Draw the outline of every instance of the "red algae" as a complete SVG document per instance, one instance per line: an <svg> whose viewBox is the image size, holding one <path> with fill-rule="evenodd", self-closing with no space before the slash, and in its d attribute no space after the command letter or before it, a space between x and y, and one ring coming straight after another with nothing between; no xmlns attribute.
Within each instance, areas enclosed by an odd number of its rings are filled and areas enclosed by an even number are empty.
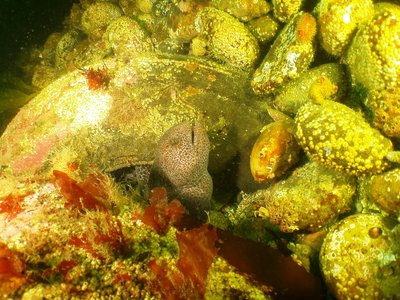
<svg viewBox="0 0 400 300"><path fill-rule="evenodd" d="M178 232L176 235L179 247L179 258L176 264L177 270L172 269L167 265L161 264L155 260L151 260L148 265L150 269L155 276L151 284L154 290L158 291L163 295L163 299L173 300L188 299L199 299L203 298L206 290L206 282L209 269L217 253L217 248L214 246L217 239L217 233L215 228L210 229L208 225L203 226L182 232Z"/></svg>
<svg viewBox="0 0 400 300"><path fill-rule="evenodd" d="M189 279L201 296L205 293L206 282L208 271L217 253L217 248L214 246L217 239L217 230L213 227L210 229L207 224L200 227L176 234L179 246L179 258L177 264L178 269Z"/></svg>
<svg viewBox="0 0 400 300"><path fill-rule="evenodd" d="M240 272L247 275L253 280L255 284L263 285L272 287L274 291L274 299L323 299L323 294L322 283L317 277L306 271L306 269L300 266L289 256L280 251L265 245L261 243L245 239L234 235L230 232L216 228L216 233L218 237L216 246L218 249L218 256L223 258ZM197 227L201 224L199 220L191 216L184 216L176 226L180 230Z"/></svg>
<svg viewBox="0 0 400 300"><path fill-rule="evenodd" d="M89 174L85 180L81 182L77 183L77 184L80 188L93 196L97 198L107 199L109 196L107 192L104 184L105 180L105 176L99 173L95 173L97 174Z"/></svg>
<svg viewBox="0 0 400 300"><path fill-rule="evenodd" d="M171 270L167 265L159 264L156 260L152 260L147 264L154 276L153 280L150 284L152 289L159 292L164 297L161 299L170 300L174 300L197 299L199 296L195 290L191 289L187 281L184 277L182 273L176 270Z"/></svg>
<svg viewBox="0 0 400 300"><path fill-rule="evenodd" d="M152 227L157 233L162 234L166 232L169 226L174 224L181 219L181 217L185 211L184 206L177 200L173 200L168 203L167 193L165 188L157 187L152 190L150 198L150 206L147 207L142 215L134 213L133 218L135 220L141 220L145 224Z"/></svg>
<svg viewBox="0 0 400 300"><path fill-rule="evenodd" d="M0 200L0 213L8 213L7 220L11 220L17 216L17 215L23 211L20 204L24 199L26 195L22 195L16 196L12 194L10 194L4 198Z"/></svg>
<svg viewBox="0 0 400 300"><path fill-rule="evenodd" d="M18 257L17 253L12 251L4 244L0 243L0 295L6 295L14 292L26 282L24 274L26 267L23 261Z"/></svg>
<svg viewBox="0 0 400 300"><path fill-rule="evenodd" d="M122 231L122 226L120 222L113 223L110 219L109 215L106 215L104 224L107 228L107 232L100 232L100 230L93 229L85 231L80 238L76 235L72 236L68 243L68 244L85 250L89 253L95 258L102 260L107 260L108 258L103 255L104 251L100 251L100 248L105 247L111 251L110 255L111 254L117 255L125 255L125 249L127 249L126 239L125 238Z"/></svg>
<svg viewBox="0 0 400 300"><path fill-rule="evenodd" d="M104 203L97 199L94 195L98 195L98 192L93 192L91 193L80 186L76 181L72 179L65 173L54 169L53 173L55 180L56 185L60 188L61 193L66 200L66 207L74 207L80 209L97 210L104 211L108 211L108 210ZM85 187L85 185L82 186Z"/></svg>
<svg viewBox="0 0 400 300"><path fill-rule="evenodd" d="M56 267L57 271L63 276L64 280L68 281L68 274L72 268L73 268L79 264L79 262L75 260L63 260L57 264Z"/></svg>
<svg viewBox="0 0 400 300"><path fill-rule="evenodd" d="M127 273L121 273L123 274L119 274L115 275L115 277L113 283L116 285L121 285L125 283L130 283L132 280L132 276Z"/></svg>

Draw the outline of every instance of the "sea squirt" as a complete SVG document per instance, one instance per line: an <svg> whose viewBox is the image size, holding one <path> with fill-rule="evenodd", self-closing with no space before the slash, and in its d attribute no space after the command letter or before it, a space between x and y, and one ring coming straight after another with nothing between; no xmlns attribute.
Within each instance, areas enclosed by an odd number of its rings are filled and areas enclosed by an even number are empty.
<svg viewBox="0 0 400 300"><path fill-rule="evenodd" d="M366 122L362 116L343 104L328 100L323 100L318 103L308 103L300 108L295 118L296 128L296 135L299 143L310 158L319 162L328 167L354 175L369 174L379 173L386 169L389 165L390 153L394 154L392 142L381 134L377 129L373 128Z"/></svg>

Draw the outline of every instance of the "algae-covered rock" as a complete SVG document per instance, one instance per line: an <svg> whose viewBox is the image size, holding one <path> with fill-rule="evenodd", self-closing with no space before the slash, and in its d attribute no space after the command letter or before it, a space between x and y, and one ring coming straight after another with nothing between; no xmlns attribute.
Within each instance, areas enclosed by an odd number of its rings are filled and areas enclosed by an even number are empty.
<svg viewBox="0 0 400 300"><path fill-rule="evenodd" d="M127 62L113 59L92 67L92 73L77 70L62 77L50 85L22 109L9 125L0 140L1 165L8 166L16 173L27 171L34 173L46 162L51 164L77 160L88 165L94 164L103 170L112 170L154 160L156 142L168 128L185 120L190 121L200 118L204 120L211 141L210 164L211 170L220 170L237 152L239 148L255 137L267 119L246 92L246 74L230 68L182 56L167 57L151 55L137 55ZM107 84L95 85L96 81L107 80ZM91 88L98 85L98 89Z"/></svg>
<svg viewBox="0 0 400 300"><path fill-rule="evenodd" d="M279 27L279 23L274 18L269 15L266 15L252 20L246 23L247 26L251 32L261 44L264 44L271 41L275 37L278 32Z"/></svg>
<svg viewBox="0 0 400 300"><path fill-rule="evenodd" d="M395 89L393 90L389 89L381 91L369 93L366 99L366 107L370 110L371 114L372 122L373 126L377 128L385 135L389 137L400 138L400 89Z"/></svg>
<svg viewBox="0 0 400 300"><path fill-rule="evenodd" d="M289 21L295 14L299 12L304 0L272 0L272 4L274 15L278 20L285 23Z"/></svg>
<svg viewBox="0 0 400 300"><path fill-rule="evenodd" d="M339 299L355 298L364 299L397 299L400 295L400 267L398 263L400 258L399 231L392 220L383 218L380 214L356 214L342 220L333 227L324 240L320 254L320 264L326 282L330 290Z"/></svg>
<svg viewBox="0 0 400 300"><path fill-rule="evenodd" d="M270 5L267 1L263 0L212 0L212 5L221 10L225 11L234 16L240 20L246 22L253 19L267 14L270 10Z"/></svg>
<svg viewBox="0 0 400 300"><path fill-rule="evenodd" d="M293 120L278 120L267 125L263 128L261 133L253 146L250 158L250 167L254 180L258 182L267 182L281 177L287 170L298 162L301 148L298 144L294 135L294 125Z"/></svg>
<svg viewBox="0 0 400 300"><path fill-rule="evenodd" d="M96 37L100 37L108 25L114 20L120 17L123 13L119 6L112 3L104 1L105 2L99 1L101 2L95 2L88 6L86 10L83 12L81 20L81 28L86 34L91 35Z"/></svg>
<svg viewBox="0 0 400 300"><path fill-rule="evenodd" d="M122 16L111 23L107 28L105 35L105 41L113 50L115 55L122 57L126 57L130 55L133 55L137 52L150 52L154 51L154 48L150 38L148 35L135 20L127 16Z"/></svg>

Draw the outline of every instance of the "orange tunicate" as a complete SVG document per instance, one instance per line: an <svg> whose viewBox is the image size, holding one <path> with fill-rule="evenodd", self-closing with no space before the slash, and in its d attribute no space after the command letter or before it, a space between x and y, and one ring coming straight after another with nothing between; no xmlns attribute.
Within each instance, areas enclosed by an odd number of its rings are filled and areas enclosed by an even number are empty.
<svg viewBox="0 0 400 300"><path fill-rule="evenodd" d="M299 157L300 147L297 143L293 133L293 125L291 120L281 120L269 124L266 126L258 138L253 147L250 157L250 167L252 175L255 181L262 183L276 178L282 175L292 166L298 161Z"/></svg>
<svg viewBox="0 0 400 300"><path fill-rule="evenodd" d="M315 18L311 15L306 13L301 18L298 23L296 31L297 35L297 38L302 42L307 42L312 41L316 33L316 22Z"/></svg>

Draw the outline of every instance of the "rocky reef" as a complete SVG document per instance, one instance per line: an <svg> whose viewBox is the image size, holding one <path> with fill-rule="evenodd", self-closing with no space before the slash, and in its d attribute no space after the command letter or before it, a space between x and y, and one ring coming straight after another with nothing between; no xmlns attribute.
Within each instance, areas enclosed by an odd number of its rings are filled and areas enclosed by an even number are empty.
<svg viewBox="0 0 400 300"><path fill-rule="evenodd" d="M40 48L28 49L21 71L31 84L20 84L17 79L2 80L0 115L14 116L0 137L0 292L1 298L159 299L400 299L400 203L399 144L400 8L399 3L356 0L285 1L163 0L81 0L73 4L61 30L51 34Z"/></svg>

